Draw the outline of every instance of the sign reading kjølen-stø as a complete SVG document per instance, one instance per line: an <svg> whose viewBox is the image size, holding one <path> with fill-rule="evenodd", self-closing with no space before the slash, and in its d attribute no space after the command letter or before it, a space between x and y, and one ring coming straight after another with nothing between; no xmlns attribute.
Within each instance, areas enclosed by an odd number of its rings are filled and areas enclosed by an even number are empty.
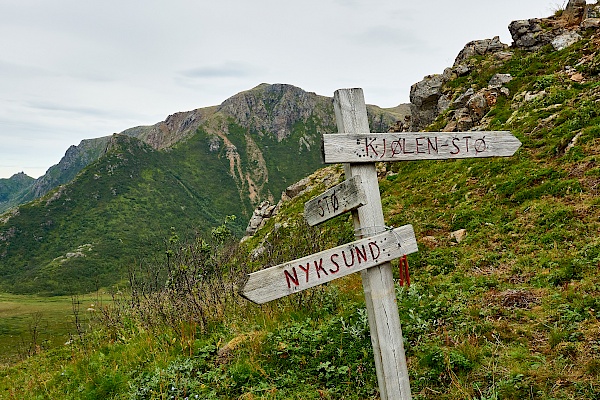
<svg viewBox="0 0 600 400"><path fill-rule="evenodd" d="M426 132L342 134L323 135L323 143L324 159L326 163L357 163L385 161L436 160L460 158L504 157L513 155L522 143L508 131L475 131L458 133Z"/></svg>

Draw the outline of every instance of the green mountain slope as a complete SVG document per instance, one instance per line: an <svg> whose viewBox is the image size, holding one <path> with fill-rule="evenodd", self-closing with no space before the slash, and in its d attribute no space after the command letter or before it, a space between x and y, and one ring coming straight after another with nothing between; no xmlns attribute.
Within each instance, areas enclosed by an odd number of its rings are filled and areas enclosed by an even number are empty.
<svg viewBox="0 0 600 400"><path fill-rule="evenodd" d="M11 178L5 179L0 179L0 212L1 212L9 208L13 205L18 204L18 199L22 193L32 186L35 180L23 173L13 175Z"/></svg>
<svg viewBox="0 0 600 400"><path fill-rule="evenodd" d="M334 131L331 100L288 85L262 85L252 90L233 96L219 107L172 115L164 122L151 127L137 127L111 137L90 140L70 149L62 161L26 191L22 198L29 198L36 188L46 187L40 182L68 182L38 199L13 209L0 218L0 290L18 293L40 292L50 294L81 292L117 283L126 277L126 266L143 258L151 258L160 253L172 226L185 237L198 232L207 233L230 215L237 216L231 228L241 236L256 205L264 200L276 201L286 187L309 174L320 166L320 134ZM371 106L371 118L389 126L395 121L395 114Z"/></svg>
<svg viewBox="0 0 600 400"><path fill-rule="evenodd" d="M9 191L5 197L0 199L0 214L14 207L40 197L57 187L61 185L69 182L84 168L92 162L96 160L105 152L109 137L84 140L77 146L72 146L66 151L65 155L58 164L49 168L45 175L37 179L29 179L26 184L16 190Z"/></svg>

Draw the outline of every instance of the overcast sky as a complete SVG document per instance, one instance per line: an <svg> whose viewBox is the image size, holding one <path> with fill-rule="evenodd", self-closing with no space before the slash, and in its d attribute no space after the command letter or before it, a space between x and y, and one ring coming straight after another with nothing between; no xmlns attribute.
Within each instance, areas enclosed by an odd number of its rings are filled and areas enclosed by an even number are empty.
<svg viewBox="0 0 600 400"><path fill-rule="evenodd" d="M37 178L60 160L70 145L76 145L83 139L104 136L138 125L151 125L163 120L170 114L218 104L234 94L262 83L286 83L329 97L338 88L363 87L367 103L389 108L408 101L410 86L429 74L440 73L453 63L455 57L468 41L499 36L506 45L512 42L507 26L513 20L549 16L566 2L541 0L432 0L426 1L386 0L164 0L0 0L0 178L7 178L20 171Z"/></svg>

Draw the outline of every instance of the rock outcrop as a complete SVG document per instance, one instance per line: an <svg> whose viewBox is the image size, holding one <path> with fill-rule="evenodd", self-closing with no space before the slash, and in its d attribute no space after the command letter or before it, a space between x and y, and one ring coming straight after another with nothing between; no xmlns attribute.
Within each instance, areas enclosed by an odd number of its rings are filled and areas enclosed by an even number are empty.
<svg viewBox="0 0 600 400"><path fill-rule="evenodd" d="M587 5L585 0L570 0L563 12L551 17L542 19L536 18L511 22L508 28L513 40L511 46L502 43L498 36L491 39L478 40L467 43L457 56L452 67L448 68L441 74L429 75L411 87L410 96L412 117L409 125L411 131L419 131L433 123L440 114L447 113L449 122L443 130L448 131L461 131L477 129L485 123L484 117L500 96L509 96L510 92L505 85L513 78L506 74L500 74L493 77L485 88L472 87L461 93L456 93L445 87L446 83L456 78L470 74L472 66L471 61L474 56L493 55L493 62L502 63L511 59L513 54L512 49L535 51L546 45L552 45L555 51L560 51L578 42L582 37L582 30L600 28L600 4ZM584 81L583 76L574 73L569 75L570 79L576 82ZM407 131L405 124L398 123L395 131Z"/></svg>
<svg viewBox="0 0 600 400"><path fill-rule="evenodd" d="M490 39L478 40L467 43L464 47L459 53L454 62L454 67L459 66L472 57L478 55L483 55L496 53L504 51L509 47L500 41L499 36L495 36L494 38Z"/></svg>
<svg viewBox="0 0 600 400"><path fill-rule="evenodd" d="M341 173L335 166L329 166L321 169L309 176L291 185L282 193L281 198L278 203L274 205L267 201L262 202L254 211L246 230L245 236L241 239L242 243L251 237L267 223L269 219L274 217L278 214L282 204L302 195L308 191L312 190L317 185L323 185L324 188L329 188L339 181Z"/></svg>
<svg viewBox="0 0 600 400"><path fill-rule="evenodd" d="M508 46L500 41L499 36L490 39L478 40L467 43L457 56L452 67L447 69L441 74L427 76L421 81L411 86L410 96L412 116L410 127L410 131L419 131L435 121L438 115L442 114L450 108L457 105L464 106L475 93L467 92L457 99L452 100L451 94L444 92L443 85L453 79L470 73L469 59L477 55L495 54L499 60L510 59L511 53L507 53Z"/></svg>
<svg viewBox="0 0 600 400"><path fill-rule="evenodd" d="M427 76L421 81L411 86L410 97L412 117L411 122L411 130L417 131L432 123L438 115L442 112L443 104L440 107L440 100L442 97L442 86L445 82L444 76L438 74Z"/></svg>
<svg viewBox="0 0 600 400"><path fill-rule="evenodd" d="M261 133L267 132L275 137L280 141L288 137L292 133L293 125L298 121L306 121L313 115L318 104L324 104L328 102L327 98L303 90L295 86L284 84L262 84L253 89L239 93L224 101L218 108L219 112L233 116L238 123L245 127ZM326 124L334 126L335 122L331 120Z"/></svg>

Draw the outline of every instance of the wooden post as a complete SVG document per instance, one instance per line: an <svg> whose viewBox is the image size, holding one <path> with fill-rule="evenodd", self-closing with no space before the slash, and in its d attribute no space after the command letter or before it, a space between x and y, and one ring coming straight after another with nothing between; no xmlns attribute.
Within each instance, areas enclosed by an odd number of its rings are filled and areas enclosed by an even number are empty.
<svg viewBox="0 0 600 400"><path fill-rule="evenodd" d="M411 394L402 334L395 295L395 291L391 264L387 262L378 266L361 271L376 367L381 400L410 400ZM361 177L367 200L367 204L353 211L355 229L358 237L364 237L383 231L385 227L375 162L356 164L344 164L347 179L357 176ZM334 108L339 133L369 133L369 127L364 97L362 89L340 89L334 93Z"/></svg>

